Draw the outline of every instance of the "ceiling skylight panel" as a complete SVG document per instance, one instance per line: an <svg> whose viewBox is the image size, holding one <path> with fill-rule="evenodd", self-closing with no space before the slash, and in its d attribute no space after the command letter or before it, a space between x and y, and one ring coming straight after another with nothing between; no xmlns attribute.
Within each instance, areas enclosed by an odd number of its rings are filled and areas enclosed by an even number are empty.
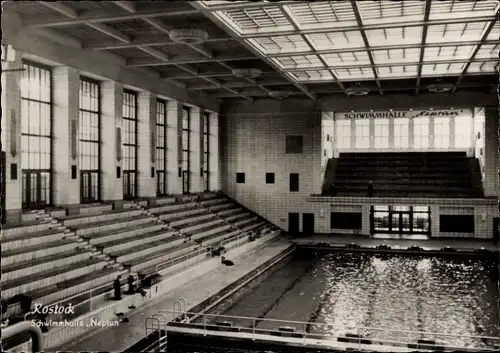
<svg viewBox="0 0 500 353"><path fill-rule="evenodd" d="M298 35L293 35L291 36L284 36L256 38L249 39L247 40L262 52L262 53L271 55L274 54L278 54L282 52L300 52L310 50L309 45L303 40L302 36Z"/></svg>
<svg viewBox="0 0 500 353"><path fill-rule="evenodd" d="M465 63L452 63L450 64L426 64L422 65L422 76L429 76L449 74L460 74L463 70Z"/></svg>
<svg viewBox="0 0 500 353"><path fill-rule="evenodd" d="M403 49L374 50L372 53L375 63L379 65L394 63L417 62L420 55L420 48L405 48Z"/></svg>
<svg viewBox="0 0 500 353"><path fill-rule="evenodd" d="M241 34L246 34L267 32L271 32L281 30L293 30L293 27L284 15L276 8L266 8L262 9L256 8L250 9L241 9L216 12L216 16L225 22L231 28Z"/></svg>
<svg viewBox="0 0 500 353"><path fill-rule="evenodd" d="M338 79L342 81L342 80L346 81L347 80L355 80L364 79L362 80L374 79L373 70L370 68L353 68L351 69L337 69L333 70L333 72Z"/></svg>
<svg viewBox="0 0 500 353"><path fill-rule="evenodd" d="M428 28L427 43L471 41L479 41L489 22L470 22L466 23L438 25L430 25Z"/></svg>
<svg viewBox="0 0 500 353"><path fill-rule="evenodd" d="M324 66L323 64L316 55L297 55L299 56L281 57L272 59L280 62L282 67L285 69L301 69L301 68L305 69L313 67L319 67Z"/></svg>
<svg viewBox="0 0 500 353"><path fill-rule="evenodd" d="M323 28L329 28L343 26L356 25L357 23L353 10L349 2L343 1L315 1L315 2L292 4L287 6L292 13L300 29Z"/></svg>
<svg viewBox="0 0 500 353"><path fill-rule="evenodd" d="M421 1L379 1L375 2L371 1L357 1L358 6L363 24L378 24L382 21L390 21L391 23L398 22L418 21L423 20L425 2Z"/></svg>
<svg viewBox="0 0 500 353"><path fill-rule="evenodd" d="M487 59L494 58L498 59L499 57L500 48L500 44L488 44L486 45L482 45L478 51L475 57L475 59Z"/></svg>
<svg viewBox="0 0 500 353"><path fill-rule="evenodd" d="M401 27L384 29L366 30L366 33L370 47L383 46L393 45L414 44L420 44L422 39L422 29L421 25L420 27Z"/></svg>
<svg viewBox="0 0 500 353"><path fill-rule="evenodd" d="M418 73L418 66L413 65L411 66L402 66L378 67L377 70L378 77L381 79L390 79L406 77L415 77Z"/></svg>
<svg viewBox="0 0 500 353"><path fill-rule="evenodd" d="M424 61L454 60L459 60L468 59L476 46L447 46L445 47L429 47L425 49L424 57Z"/></svg>
<svg viewBox="0 0 500 353"><path fill-rule="evenodd" d="M306 35L307 38L312 44L316 50L330 49L333 47L337 49L355 48L364 47L364 42L360 32L358 31L350 31L348 32L319 33L315 34Z"/></svg>
<svg viewBox="0 0 500 353"><path fill-rule="evenodd" d="M498 62L492 61L485 61L481 62L472 62L467 71L467 73L492 73L496 71L495 67L498 65Z"/></svg>
<svg viewBox="0 0 500 353"><path fill-rule="evenodd" d="M327 70L307 70L303 71L295 71L293 72L296 76L298 80L303 81L314 81L329 80L333 80L333 77L331 73Z"/></svg>
<svg viewBox="0 0 500 353"><path fill-rule="evenodd" d="M430 14L429 18L432 20L434 19L455 18L478 17L487 16L494 16L499 8L499 2L495 0L463 1L452 1L449 0L445 1L433 1L431 5Z"/></svg>
<svg viewBox="0 0 500 353"><path fill-rule="evenodd" d="M498 41L500 37L500 22L497 22L494 26L493 28L489 34L486 39L489 40L496 40Z"/></svg>
<svg viewBox="0 0 500 353"><path fill-rule="evenodd" d="M365 65L370 64L370 60L367 52L353 52L351 53L344 53L326 54L322 54L321 56L329 66L346 66Z"/></svg>

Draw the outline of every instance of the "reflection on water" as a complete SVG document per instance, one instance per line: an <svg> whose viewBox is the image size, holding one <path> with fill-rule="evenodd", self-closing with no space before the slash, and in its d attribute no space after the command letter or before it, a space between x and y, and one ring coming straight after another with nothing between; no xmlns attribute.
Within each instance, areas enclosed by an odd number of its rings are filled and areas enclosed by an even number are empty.
<svg viewBox="0 0 500 353"><path fill-rule="evenodd" d="M218 314L322 323L329 326L309 325L306 329L312 333L357 333L352 327L386 328L392 330L420 331L453 334L449 337L433 337L438 343L471 347L482 347L489 342L463 337L477 335L499 337L499 331L496 325L499 321L497 302L499 296L497 286L498 271L495 264L475 258L457 259L430 257L416 257L394 256L383 258L367 254L329 253L318 253L297 251L288 259L279 264L264 277L238 293L236 297L224 306L217 309ZM393 341L415 341L420 338L433 339L432 335L370 331L363 332L364 336ZM280 324L258 321L257 328L277 328ZM252 326L251 322L241 321L237 325Z"/></svg>

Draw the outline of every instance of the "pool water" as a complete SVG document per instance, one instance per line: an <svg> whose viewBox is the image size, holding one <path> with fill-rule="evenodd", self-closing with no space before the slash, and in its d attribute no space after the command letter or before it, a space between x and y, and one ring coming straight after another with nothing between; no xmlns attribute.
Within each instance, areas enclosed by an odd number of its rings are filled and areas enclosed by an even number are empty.
<svg viewBox="0 0 500 353"><path fill-rule="evenodd" d="M442 344L470 347L486 347L494 342L464 336L482 336L499 337L498 286L498 264L478 257L452 258L405 256L382 257L372 254L333 252L316 252L303 249L296 251L265 274L235 294L222 305L212 311L213 314L309 322L305 329L309 332L335 334L356 333L351 327L365 327L452 334L457 336L445 337L435 337L413 333L375 331L363 332L364 337L395 341L416 342L418 338L433 339ZM257 320L256 328L276 329L280 326L296 326L298 331L303 331L304 327L295 325ZM228 319L236 326L253 326L249 320ZM323 327L313 323L329 324Z"/></svg>

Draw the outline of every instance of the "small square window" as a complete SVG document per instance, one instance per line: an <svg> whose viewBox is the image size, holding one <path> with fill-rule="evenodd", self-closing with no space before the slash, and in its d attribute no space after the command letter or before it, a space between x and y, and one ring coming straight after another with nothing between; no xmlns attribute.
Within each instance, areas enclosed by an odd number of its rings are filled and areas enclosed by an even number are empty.
<svg viewBox="0 0 500 353"><path fill-rule="evenodd" d="M244 184L245 182L245 173L236 173L236 183L239 183Z"/></svg>
<svg viewBox="0 0 500 353"><path fill-rule="evenodd" d="M266 173L266 184L274 184L275 182L275 174L273 173Z"/></svg>

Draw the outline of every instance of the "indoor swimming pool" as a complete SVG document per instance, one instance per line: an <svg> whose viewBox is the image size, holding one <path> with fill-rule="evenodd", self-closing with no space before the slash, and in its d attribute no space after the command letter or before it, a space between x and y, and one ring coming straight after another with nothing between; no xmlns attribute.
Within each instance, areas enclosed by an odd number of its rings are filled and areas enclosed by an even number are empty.
<svg viewBox="0 0 500 353"><path fill-rule="evenodd" d="M498 290L497 286L498 270L496 261L488 260L477 257L436 257L366 254L358 252L327 252L297 249L292 254L230 297L209 314L259 318L254 327L261 329L277 329L285 324L263 320L269 319L308 322L305 328L308 333L343 335L353 331L354 326L388 330L367 330L362 336L374 339L414 342L422 338L434 338L417 332L451 334L447 337L435 336L435 341L445 345L484 348L498 343L471 336L499 337ZM232 326L251 327L253 323L246 319L231 318ZM297 331L303 332L304 327L296 327ZM410 332L393 332L397 329Z"/></svg>

